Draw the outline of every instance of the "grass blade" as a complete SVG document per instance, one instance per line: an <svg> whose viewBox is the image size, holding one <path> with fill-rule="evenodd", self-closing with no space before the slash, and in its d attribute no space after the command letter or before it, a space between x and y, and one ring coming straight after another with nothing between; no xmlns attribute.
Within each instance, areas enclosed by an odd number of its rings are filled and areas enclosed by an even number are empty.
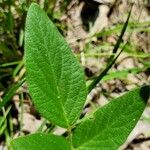
<svg viewBox="0 0 150 150"><path fill-rule="evenodd" d="M2 99L2 101L0 103L0 111L2 108L3 107L11 100L11 98L15 93L18 88L25 82L25 78L23 79L17 83L13 85L12 84L12 88L11 86L10 88L7 93L6 93Z"/></svg>
<svg viewBox="0 0 150 150"><path fill-rule="evenodd" d="M94 81L90 84L88 88L88 92L90 93L92 89L96 86L107 73L109 70L113 65L121 53L124 49L127 43L123 46L123 47L122 49L116 57L114 55L110 56L110 59L109 57L108 62L110 62L107 66ZM126 21L124 25L118 40L117 41L116 46L115 44L113 51L113 55L115 52L116 54L119 48L121 43L122 43L122 39L126 30L128 25L129 19L130 18L133 5L132 5L131 9L129 13Z"/></svg>
<svg viewBox="0 0 150 150"><path fill-rule="evenodd" d="M111 68L116 61L118 57L119 57L121 53L124 49L124 47L127 45L125 44L121 51L120 51L118 55L117 53L117 55L107 66L100 74L97 78L96 76L96 80L95 78L92 83L88 86L88 93L90 93L93 88L98 84L107 73Z"/></svg>

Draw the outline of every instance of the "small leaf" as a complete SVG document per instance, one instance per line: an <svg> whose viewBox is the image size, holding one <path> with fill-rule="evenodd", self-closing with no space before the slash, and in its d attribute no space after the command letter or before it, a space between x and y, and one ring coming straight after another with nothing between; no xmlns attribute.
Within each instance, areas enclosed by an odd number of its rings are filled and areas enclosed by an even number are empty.
<svg viewBox="0 0 150 150"><path fill-rule="evenodd" d="M126 140L129 134L135 126L141 115L144 109L148 99L150 93L150 89L149 86L143 86L145 87L135 89L135 90L131 91L124 95L110 102L110 103L103 107L97 110L92 116L93 117L89 117L78 126L77 127L74 132L73 137L73 145L75 149L80 150L104 150L108 149L115 150Z"/></svg>
<svg viewBox="0 0 150 150"><path fill-rule="evenodd" d="M84 73L79 63L72 53L71 50L66 42L54 25L40 8L37 4L32 4L29 9L26 22L25 43L25 62L27 73L26 79L29 87L29 91L34 102L37 108L42 115L49 120L54 123L60 126L64 127L68 127L72 125L78 118L85 102L87 93L85 84Z"/></svg>
<svg viewBox="0 0 150 150"><path fill-rule="evenodd" d="M12 150L70 150L70 146L68 142L67 142L65 138L54 135L49 134L37 133L35 134L33 134L22 137L18 137L20 138L15 139L11 142Z"/></svg>

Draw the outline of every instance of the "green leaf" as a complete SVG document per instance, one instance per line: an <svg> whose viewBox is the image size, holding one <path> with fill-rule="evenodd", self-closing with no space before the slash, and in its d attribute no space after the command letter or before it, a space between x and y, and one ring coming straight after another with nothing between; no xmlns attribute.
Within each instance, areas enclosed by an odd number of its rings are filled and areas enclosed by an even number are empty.
<svg viewBox="0 0 150 150"><path fill-rule="evenodd" d="M83 121L75 130L73 136L73 145L75 149L80 150L111 150L115 150L125 141L129 134L135 126L141 115L144 109L148 99L150 92L150 87L148 86L143 86L145 87L134 89L136 90L131 91L120 97L112 101L103 107L99 109L93 114Z"/></svg>
<svg viewBox="0 0 150 150"><path fill-rule="evenodd" d="M25 43L25 62L27 73L26 79L29 87L29 91L34 102L36 106L39 111L45 118L58 125L66 128L72 125L78 118L85 102L87 94L84 76L84 73L79 63L75 57L72 53L71 50L66 42L54 25L40 8L37 4L32 4L29 9L26 22Z"/></svg>
<svg viewBox="0 0 150 150"><path fill-rule="evenodd" d="M70 145L69 144L65 138L54 135L49 134L37 133L35 134L33 134L22 137L18 137L20 138L15 139L11 142L12 150L68 150L70 149Z"/></svg>

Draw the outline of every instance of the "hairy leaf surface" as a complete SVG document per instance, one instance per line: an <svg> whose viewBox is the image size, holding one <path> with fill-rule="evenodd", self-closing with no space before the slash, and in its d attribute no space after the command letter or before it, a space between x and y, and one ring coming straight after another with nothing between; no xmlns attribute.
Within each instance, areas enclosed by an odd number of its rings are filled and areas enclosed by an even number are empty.
<svg viewBox="0 0 150 150"><path fill-rule="evenodd" d="M29 91L34 102L37 108L42 115L49 120L54 123L60 126L64 127L68 127L74 123L78 118L83 106L86 99L86 88L84 76L84 73L79 63L72 53L71 50L66 42L54 25L40 8L37 4L32 4L29 9L26 22L25 43L25 61L27 73L26 79L29 87Z"/></svg>
<svg viewBox="0 0 150 150"><path fill-rule="evenodd" d="M22 137L20 137L16 139L11 142L12 148L14 150L70 150L70 147L68 142L62 137L57 136L55 135L39 133L35 133L37 134L33 134Z"/></svg>
<svg viewBox="0 0 150 150"><path fill-rule="evenodd" d="M126 139L136 124L140 117L144 109L147 102L149 96L150 90L149 86L144 86L146 87L139 88L127 93L124 95L112 101L105 106L99 109L91 116L80 124L75 130L73 136L73 145L75 149L80 150L116 150Z"/></svg>

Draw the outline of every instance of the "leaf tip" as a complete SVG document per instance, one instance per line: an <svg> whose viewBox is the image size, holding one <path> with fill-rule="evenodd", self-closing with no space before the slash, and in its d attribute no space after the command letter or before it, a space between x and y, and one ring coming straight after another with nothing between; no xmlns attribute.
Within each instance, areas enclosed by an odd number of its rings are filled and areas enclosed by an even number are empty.
<svg viewBox="0 0 150 150"><path fill-rule="evenodd" d="M33 2L32 4L31 2L30 8L37 7L38 6L39 8L38 4Z"/></svg>
<svg viewBox="0 0 150 150"><path fill-rule="evenodd" d="M31 4L28 11L35 10L35 9L39 9L40 7L38 4L33 2L32 4L31 2Z"/></svg>

